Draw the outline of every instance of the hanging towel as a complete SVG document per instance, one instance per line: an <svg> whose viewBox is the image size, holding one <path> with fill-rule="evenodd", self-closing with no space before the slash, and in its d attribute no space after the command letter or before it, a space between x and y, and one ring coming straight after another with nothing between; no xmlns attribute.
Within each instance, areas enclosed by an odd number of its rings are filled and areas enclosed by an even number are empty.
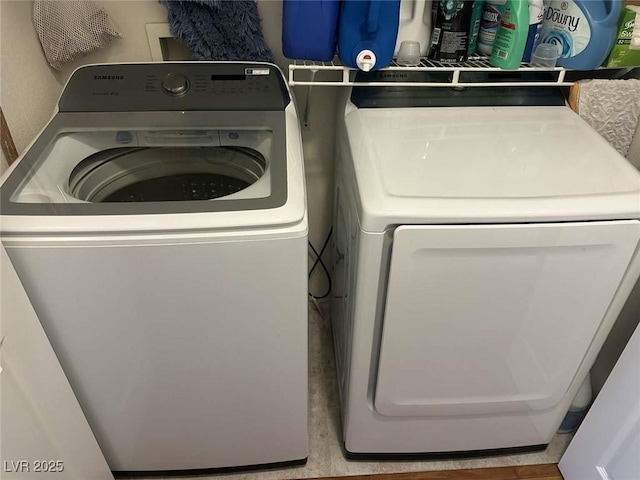
<svg viewBox="0 0 640 480"><path fill-rule="evenodd" d="M33 22L48 62L54 69L60 69L65 64L79 57L104 47L115 38L122 38L121 34L112 22L103 8L88 0L58 1L36 0L33 6Z"/></svg>
<svg viewBox="0 0 640 480"><path fill-rule="evenodd" d="M193 60L232 60L265 61L273 62L273 55L264 40L260 20L255 0L158 0L168 9L168 18L172 35L186 43L193 54Z"/></svg>
<svg viewBox="0 0 640 480"><path fill-rule="evenodd" d="M570 103L573 109L584 119L620 153L626 157L640 118L640 80L634 79L626 80L585 80L577 82L572 88L570 98Z"/></svg>

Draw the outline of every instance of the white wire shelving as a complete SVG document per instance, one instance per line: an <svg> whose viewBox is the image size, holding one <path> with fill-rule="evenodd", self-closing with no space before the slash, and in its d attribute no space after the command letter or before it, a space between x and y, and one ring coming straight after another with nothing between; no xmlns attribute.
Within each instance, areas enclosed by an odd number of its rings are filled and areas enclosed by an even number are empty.
<svg viewBox="0 0 640 480"><path fill-rule="evenodd" d="M517 70L506 70L490 65L487 58L475 56L462 63L444 63L422 58L418 66L401 66L394 61L388 66L371 76L376 80L370 81L355 78L358 70L342 65L337 58L329 62L317 62L301 60L294 60L289 66L289 86L345 86L349 85L368 86L418 86L439 87L542 86L570 86L574 83L565 80L566 69L559 67L532 67L524 63ZM427 72L443 74L432 81L417 80L408 72ZM522 78L513 79L510 72L547 73L546 75L533 75ZM486 81L486 75L480 81L472 74L482 72L495 74L495 81Z"/></svg>

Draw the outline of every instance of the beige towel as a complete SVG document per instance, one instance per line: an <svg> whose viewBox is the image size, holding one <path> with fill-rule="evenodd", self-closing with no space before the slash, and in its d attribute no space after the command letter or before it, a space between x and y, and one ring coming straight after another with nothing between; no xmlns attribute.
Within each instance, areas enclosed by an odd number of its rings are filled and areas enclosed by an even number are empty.
<svg viewBox="0 0 640 480"><path fill-rule="evenodd" d="M572 108L612 145L619 152L626 157L638 125L640 114L640 80L634 79L627 80L585 80L577 82L576 88L572 89L572 97L570 101Z"/></svg>

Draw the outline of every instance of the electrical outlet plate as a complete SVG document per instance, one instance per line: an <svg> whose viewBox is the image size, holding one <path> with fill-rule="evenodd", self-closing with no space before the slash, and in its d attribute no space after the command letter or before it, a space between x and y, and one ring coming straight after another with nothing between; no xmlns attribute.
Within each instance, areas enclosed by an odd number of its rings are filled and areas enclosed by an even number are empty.
<svg viewBox="0 0 640 480"><path fill-rule="evenodd" d="M145 25L149 47L151 55L151 60L159 62L166 61L171 61L192 60L192 54L186 45L175 38L170 31L170 27L168 23L149 23Z"/></svg>

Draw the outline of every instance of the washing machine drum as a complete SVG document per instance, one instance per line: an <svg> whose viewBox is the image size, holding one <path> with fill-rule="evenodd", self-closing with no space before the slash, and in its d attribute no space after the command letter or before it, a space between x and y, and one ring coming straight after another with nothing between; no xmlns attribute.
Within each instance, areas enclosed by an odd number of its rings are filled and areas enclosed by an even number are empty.
<svg viewBox="0 0 640 480"><path fill-rule="evenodd" d="M90 202L143 202L209 200L226 196L245 189L263 176L267 162L262 154L250 148L235 147L143 147L117 148L101 151L86 158L75 167L69 178L70 193L76 198Z"/></svg>

